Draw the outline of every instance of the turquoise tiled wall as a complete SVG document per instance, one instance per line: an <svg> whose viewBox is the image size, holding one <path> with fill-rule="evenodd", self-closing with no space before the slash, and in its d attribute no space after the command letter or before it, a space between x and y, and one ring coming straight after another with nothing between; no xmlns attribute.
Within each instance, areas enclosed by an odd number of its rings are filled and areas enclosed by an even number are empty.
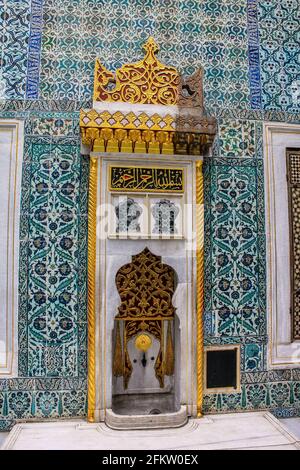
<svg viewBox="0 0 300 470"><path fill-rule="evenodd" d="M23 174L20 251L19 356L19 379L0 379L0 429L9 429L16 420L34 417L83 416L86 412L86 249L88 174L88 161L79 154L78 109L91 106L94 61L98 56L112 71L127 61L134 61L142 57L141 44L152 34L160 46L160 58L185 73L191 73L201 64L204 69L204 87L206 110L218 118L218 130L212 158L205 160L205 344L241 343L241 370L242 390L240 394L205 396L206 413L269 408L278 416L300 415L300 370L268 371L266 362L267 334L267 314L266 307L262 124L266 120L300 123L300 113L297 89L299 78L299 8L297 0L21 0L0 1L0 23L1 35L0 116L25 119L25 152Z"/></svg>

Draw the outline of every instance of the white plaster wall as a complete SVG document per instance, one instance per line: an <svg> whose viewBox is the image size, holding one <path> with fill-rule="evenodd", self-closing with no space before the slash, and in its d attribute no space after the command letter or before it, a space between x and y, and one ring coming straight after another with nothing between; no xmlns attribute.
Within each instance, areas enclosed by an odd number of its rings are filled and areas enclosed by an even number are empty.
<svg viewBox="0 0 300 470"><path fill-rule="evenodd" d="M1 301L0 320L0 376L12 377L17 375L17 323L18 301L18 273L19 251L19 232L20 202L22 167L23 137L23 121L8 120L0 120L0 228L0 297Z"/></svg>

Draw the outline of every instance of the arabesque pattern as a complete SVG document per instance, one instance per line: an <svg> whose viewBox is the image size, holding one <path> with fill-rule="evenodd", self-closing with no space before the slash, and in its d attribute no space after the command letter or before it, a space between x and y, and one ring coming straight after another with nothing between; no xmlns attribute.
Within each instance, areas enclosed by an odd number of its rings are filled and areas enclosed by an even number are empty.
<svg viewBox="0 0 300 470"><path fill-rule="evenodd" d="M293 112L300 112L300 89L299 70L300 66L299 49L299 27L300 13L298 0L283 0L281 1L271 0L258 1L260 42L260 47L263 108L270 110L277 110Z"/></svg>

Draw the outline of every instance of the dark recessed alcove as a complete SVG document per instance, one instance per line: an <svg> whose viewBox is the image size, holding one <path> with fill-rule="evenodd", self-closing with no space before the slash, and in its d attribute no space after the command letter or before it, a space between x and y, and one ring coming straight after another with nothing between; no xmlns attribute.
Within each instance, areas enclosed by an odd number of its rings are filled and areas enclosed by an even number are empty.
<svg viewBox="0 0 300 470"><path fill-rule="evenodd" d="M206 389L225 388L229 388L237 389L237 355L238 349L234 347L233 349L215 350L210 350L206 351Z"/></svg>

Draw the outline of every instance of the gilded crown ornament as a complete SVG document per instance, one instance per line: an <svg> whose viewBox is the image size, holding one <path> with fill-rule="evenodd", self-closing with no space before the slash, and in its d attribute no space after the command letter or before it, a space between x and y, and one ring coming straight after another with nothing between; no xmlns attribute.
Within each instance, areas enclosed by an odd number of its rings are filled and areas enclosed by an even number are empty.
<svg viewBox="0 0 300 470"><path fill-rule="evenodd" d="M178 101L178 89L180 81L180 77L175 67L162 64L156 56L159 48L152 36L149 38L143 47L146 52L144 58L139 62L126 64L117 70L115 75L104 67L98 59L95 64L94 101L121 102L151 104L176 105Z"/></svg>
<svg viewBox="0 0 300 470"><path fill-rule="evenodd" d="M137 62L125 64L114 73L110 71L97 59L95 64L94 85L94 108L80 110L80 126L83 145L95 152L110 152L162 154L169 155L175 154L202 155L206 153L211 145L216 131L216 119L205 115L203 103L203 72L200 67L193 75L187 77L181 76L175 67L163 64L157 57L158 46L152 36L143 46L145 53L143 59Z"/></svg>

